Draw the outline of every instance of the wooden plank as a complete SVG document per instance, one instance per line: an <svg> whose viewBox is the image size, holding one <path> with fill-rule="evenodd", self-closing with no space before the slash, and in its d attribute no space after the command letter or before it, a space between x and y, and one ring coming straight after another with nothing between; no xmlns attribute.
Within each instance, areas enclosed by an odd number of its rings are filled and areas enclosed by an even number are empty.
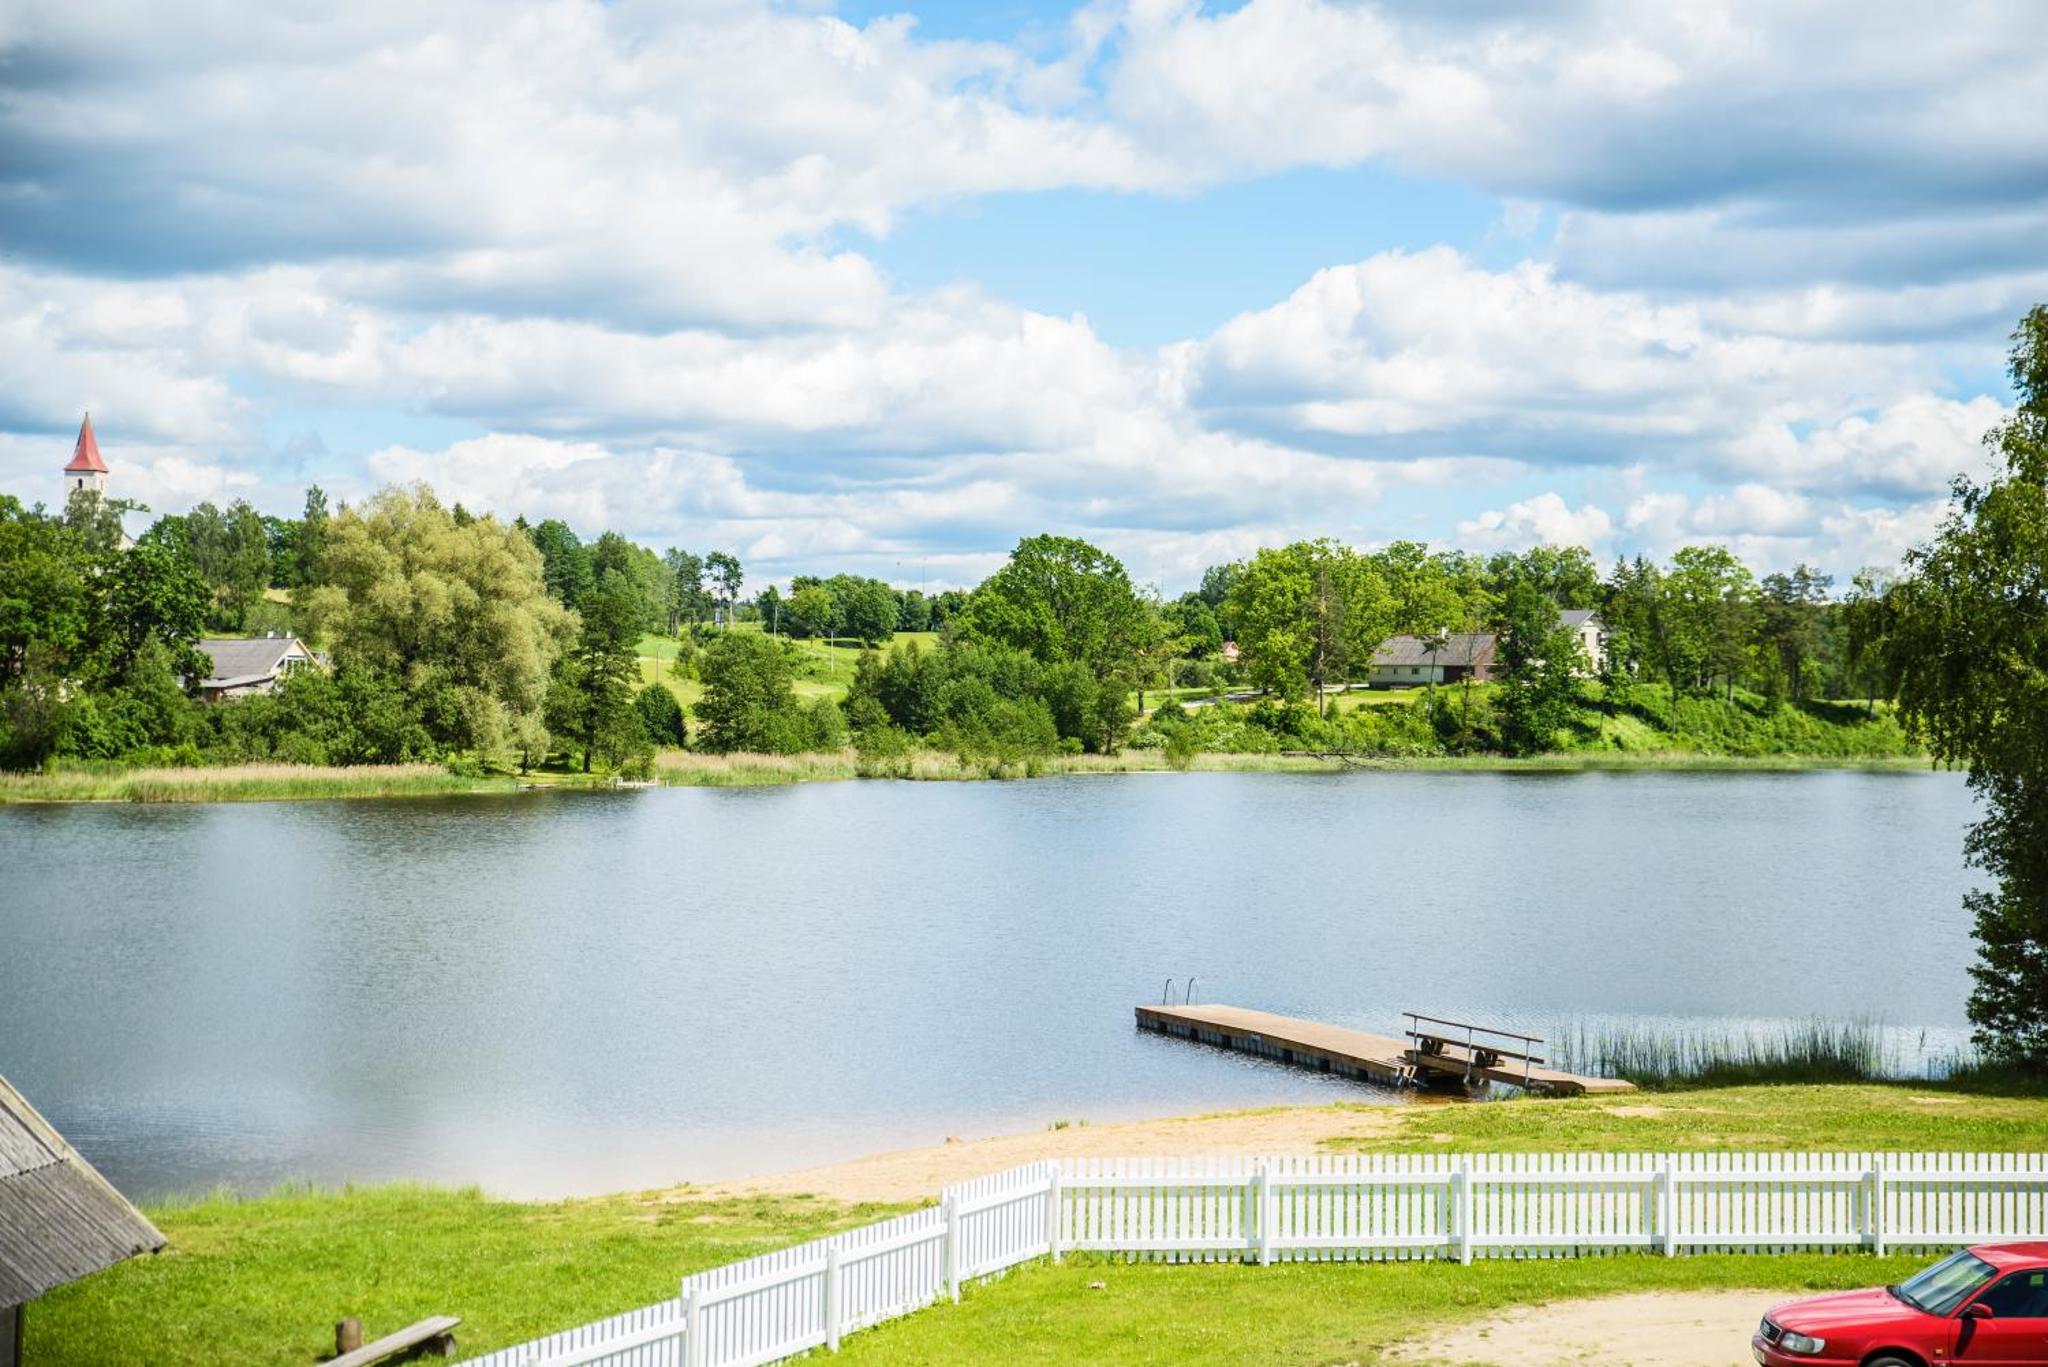
<svg viewBox="0 0 2048 1367"><path fill-rule="evenodd" d="M1142 1006L1136 1010L1139 1027L1222 1045L1328 1071L1348 1071L1396 1086L1407 1081L1411 1073L1404 1061L1405 1045L1399 1039L1250 1009L1227 1006Z"/></svg>
<svg viewBox="0 0 2048 1367"><path fill-rule="evenodd" d="M400 1353L449 1336L461 1322L458 1316L437 1316L425 1319L346 1354L328 1360L324 1367L370 1367Z"/></svg>

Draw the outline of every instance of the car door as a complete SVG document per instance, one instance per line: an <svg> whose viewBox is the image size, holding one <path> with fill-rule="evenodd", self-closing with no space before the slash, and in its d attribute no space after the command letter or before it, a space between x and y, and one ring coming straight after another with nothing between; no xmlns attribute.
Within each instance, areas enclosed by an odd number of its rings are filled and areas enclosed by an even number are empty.
<svg viewBox="0 0 2048 1367"><path fill-rule="evenodd" d="M2048 1269L2034 1269L2011 1273L1983 1291L1973 1302L1991 1310L1991 1318L1958 1317L1954 1361L1970 1364L1999 1364L2003 1367L2041 1367L2048 1362Z"/></svg>

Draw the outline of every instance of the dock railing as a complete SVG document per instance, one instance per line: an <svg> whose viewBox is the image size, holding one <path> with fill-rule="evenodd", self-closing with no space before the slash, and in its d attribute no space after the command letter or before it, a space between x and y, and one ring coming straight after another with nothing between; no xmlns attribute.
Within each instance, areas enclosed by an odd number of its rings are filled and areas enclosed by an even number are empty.
<svg viewBox="0 0 2048 1367"><path fill-rule="evenodd" d="M1544 1155L1359 1154L1277 1158L1108 1158L1036 1163L949 1187L937 1206L681 1279L677 1297L475 1359L488 1367L735 1367L838 1346L842 1335L959 1295L961 1286L1036 1259L1079 1251L1177 1263L1570 1257L1632 1251L1674 1256L1709 1250L1761 1252L1947 1249L1963 1243L2048 1237L2048 1154L1807 1153L1803 1154L1565 1154Z"/></svg>
<svg viewBox="0 0 2048 1367"><path fill-rule="evenodd" d="M1443 1045L1460 1044L1466 1049L1465 1070L1468 1078L1475 1068L1495 1068L1502 1057L1517 1059L1523 1064L1523 1082L1525 1086L1531 1081L1534 1068L1547 1060L1534 1050L1545 1042L1543 1037L1405 1011L1402 1016L1411 1023L1405 1034L1414 1041L1417 1055L1441 1054ZM1510 1048L1502 1041L1512 1041L1523 1046L1520 1050ZM1423 1030L1424 1023L1446 1028L1442 1030Z"/></svg>

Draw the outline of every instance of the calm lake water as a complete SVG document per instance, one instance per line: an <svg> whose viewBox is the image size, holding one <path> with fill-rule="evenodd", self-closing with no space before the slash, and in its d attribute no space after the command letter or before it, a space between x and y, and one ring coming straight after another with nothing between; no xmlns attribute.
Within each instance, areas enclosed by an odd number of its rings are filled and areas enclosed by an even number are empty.
<svg viewBox="0 0 2048 1367"><path fill-rule="evenodd" d="M1134 1031L1131 1010L1173 976L1199 975L1198 997L1396 1031L1403 1008L1551 1031L1587 1018L1703 1022L1826 1015L1875 1017L1938 1046L1960 1040L1970 955L1960 842L1974 806L1954 774L1821 772L1775 775L1406 773L1088 777L1009 783L838 783L781 788L267 805L0 807L0 1068L131 1195L228 1183L257 1189L288 1177L473 1181L517 1195L589 1191L738 1174L1047 1124L1366 1094L1366 1088Z"/></svg>

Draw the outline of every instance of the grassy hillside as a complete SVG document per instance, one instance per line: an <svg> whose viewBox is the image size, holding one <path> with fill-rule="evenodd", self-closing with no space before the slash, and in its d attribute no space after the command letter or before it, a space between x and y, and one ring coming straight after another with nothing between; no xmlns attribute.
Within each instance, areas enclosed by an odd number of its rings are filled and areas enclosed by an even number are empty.
<svg viewBox="0 0 2048 1367"><path fill-rule="evenodd" d="M1775 702L1744 690L1706 695L1674 692L1666 685L1635 685L1613 696L1588 683L1550 753L1564 756L1603 757L1699 756L1744 759L1779 757L1830 760L1909 758L1922 752L1897 722L1890 706L1835 701ZM1501 748L1497 718L1500 685L1436 689L1434 707L1428 690L1357 691L1331 697L1328 721L1318 721L1311 707L1281 708L1259 704L1189 710L1204 749L1346 748L1398 758L1496 752Z"/></svg>

